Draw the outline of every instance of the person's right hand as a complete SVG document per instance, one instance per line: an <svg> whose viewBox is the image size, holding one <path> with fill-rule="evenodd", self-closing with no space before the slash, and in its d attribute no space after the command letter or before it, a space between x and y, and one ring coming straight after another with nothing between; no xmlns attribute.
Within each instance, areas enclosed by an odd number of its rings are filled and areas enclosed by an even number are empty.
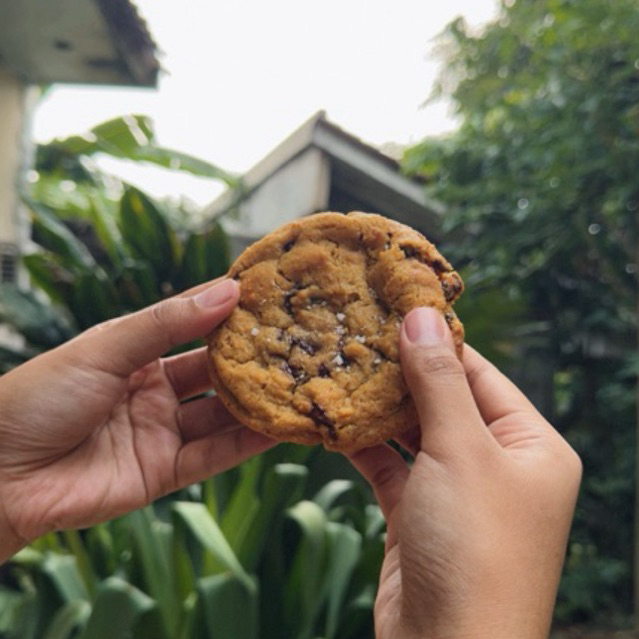
<svg viewBox="0 0 639 639"><path fill-rule="evenodd" d="M416 309L406 316L401 335L402 368L417 407L421 424L421 436L415 437L415 462L410 466L391 447L381 446L354 453L351 459L372 485L388 524L387 547L375 609L376 637L380 639L539 639L547 637L581 475L581 462L573 450L508 379L470 347L464 347L463 363L456 358L448 329L440 314L432 309Z"/></svg>

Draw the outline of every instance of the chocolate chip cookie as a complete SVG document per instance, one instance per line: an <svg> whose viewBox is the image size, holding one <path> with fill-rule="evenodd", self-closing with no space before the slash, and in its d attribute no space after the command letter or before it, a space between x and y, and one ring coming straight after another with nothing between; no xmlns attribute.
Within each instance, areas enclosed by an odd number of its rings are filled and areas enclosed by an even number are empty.
<svg viewBox="0 0 639 639"><path fill-rule="evenodd" d="M250 246L233 264L228 275L240 282L241 295L238 307L209 337L209 363L213 385L224 404L241 423L277 439L311 445L321 443L330 450L356 450L396 437L417 423L416 410L402 376L399 360L399 331L403 317L414 307L429 306L439 309L448 323L460 355L463 342L463 327L450 306L463 290L462 280L436 248L417 231L379 215L357 213L320 213L288 223Z"/></svg>

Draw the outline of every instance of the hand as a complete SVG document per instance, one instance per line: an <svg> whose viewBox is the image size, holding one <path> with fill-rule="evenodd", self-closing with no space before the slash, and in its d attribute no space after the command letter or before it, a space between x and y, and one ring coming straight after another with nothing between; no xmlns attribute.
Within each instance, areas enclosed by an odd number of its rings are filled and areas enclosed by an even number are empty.
<svg viewBox="0 0 639 639"><path fill-rule="evenodd" d="M438 311L418 308L407 315L401 332L400 349L404 374L420 415L421 433L403 442L416 456L411 467L389 447L381 446L356 453L351 460L371 482L388 524L387 546L375 609L377 639L514 639L541 639L547 637L581 475L581 463L572 449L535 409L520 391L474 350L465 345L463 363L456 358L450 334Z"/></svg>
<svg viewBox="0 0 639 639"><path fill-rule="evenodd" d="M228 280L159 303L145 310L96 326L67 343L32 360L0 378L0 560L4 560L33 539L52 530L90 526L148 504L156 498L224 470L274 445L270 439L239 426L216 398L204 397L183 403L210 388L204 347L161 360L170 348L204 336L229 314L239 296L236 282Z"/></svg>

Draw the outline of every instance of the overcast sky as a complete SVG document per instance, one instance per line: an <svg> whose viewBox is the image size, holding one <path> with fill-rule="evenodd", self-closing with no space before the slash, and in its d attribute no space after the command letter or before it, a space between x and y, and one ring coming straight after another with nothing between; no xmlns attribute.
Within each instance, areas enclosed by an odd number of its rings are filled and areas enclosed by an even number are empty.
<svg viewBox="0 0 639 639"><path fill-rule="evenodd" d="M372 145L389 142L412 143L452 127L444 105L422 108L439 68L430 54L433 38L453 19L462 14L471 25L479 25L495 16L496 0L448 0L444 3L429 0L325 0L316 3L293 0L134 0L160 48L163 70L158 90L100 89L55 86L37 108L33 124L35 139L41 141L82 131L109 118L128 113L151 115L161 144L201 157L232 171L244 172L318 110L325 109L330 120ZM127 167L131 177L159 194L184 194L200 204L210 200L212 184L196 180L179 180Z"/></svg>

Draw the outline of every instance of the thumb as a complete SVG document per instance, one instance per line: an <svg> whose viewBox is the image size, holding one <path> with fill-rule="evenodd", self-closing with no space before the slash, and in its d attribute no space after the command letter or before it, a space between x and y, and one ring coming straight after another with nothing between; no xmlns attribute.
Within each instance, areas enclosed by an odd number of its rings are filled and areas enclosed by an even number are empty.
<svg viewBox="0 0 639 639"><path fill-rule="evenodd" d="M486 429L472 394L463 365L456 355L452 336L441 312L435 308L421 307L412 310L406 315L400 335L400 354L403 373L417 409L421 428L421 450L432 456L446 458L463 446L462 451L469 444L464 440L485 437Z"/></svg>
<svg viewBox="0 0 639 639"><path fill-rule="evenodd" d="M205 336L230 313L239 298L239 285L234 280L226 279L203 289L199 288L197 294L175 296L139 311L97 326L68 343L69 352L89 363L95 368L120 376L125 377L163 355L173 347Z"/></svg>

